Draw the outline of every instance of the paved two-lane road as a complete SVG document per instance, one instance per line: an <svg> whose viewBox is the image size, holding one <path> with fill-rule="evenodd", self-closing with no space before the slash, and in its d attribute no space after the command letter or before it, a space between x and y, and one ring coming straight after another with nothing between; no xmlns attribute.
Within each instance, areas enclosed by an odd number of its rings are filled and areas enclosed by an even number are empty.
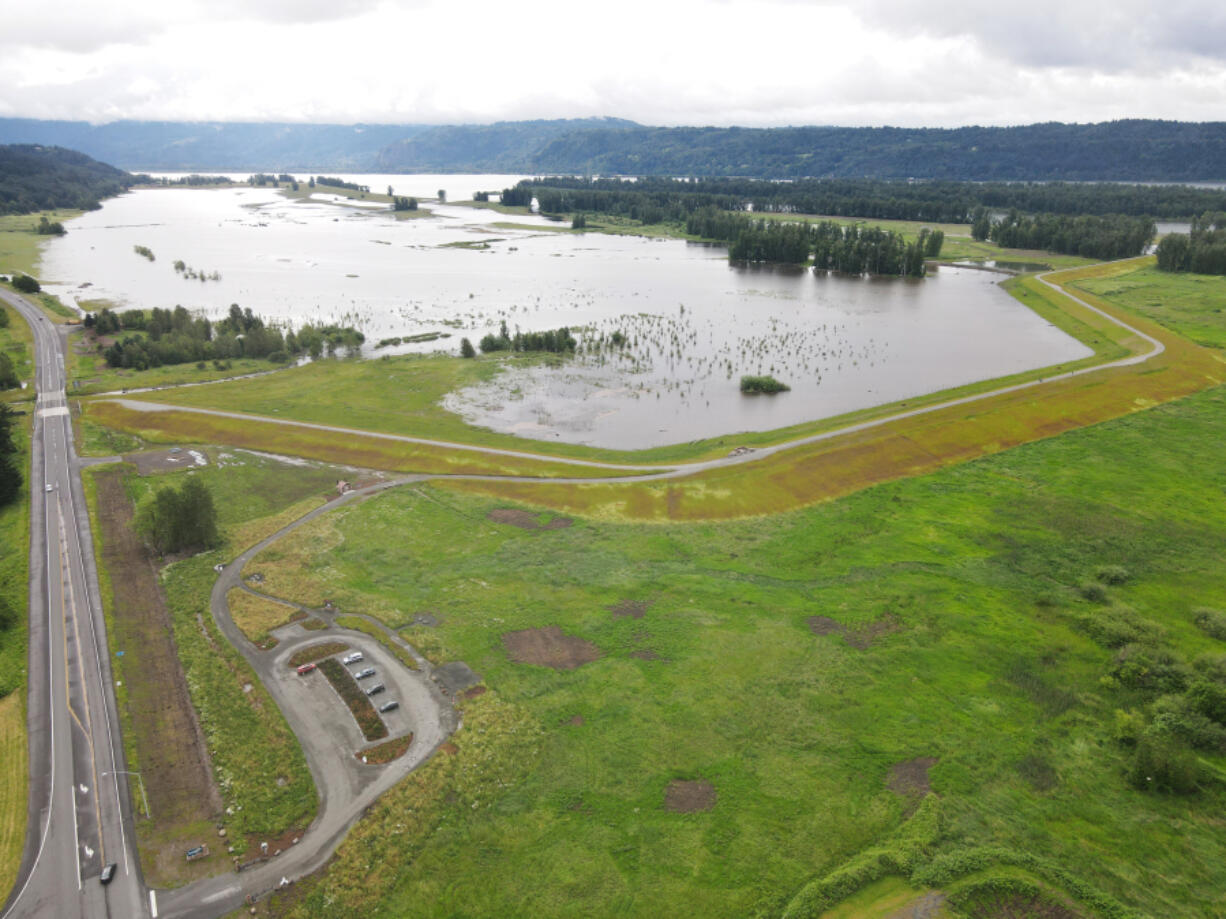
<svg viewBox="0 0 1226 919"><path fill-rule="evenodd" d="M135 854L125 768L93 557L89 522L80 481L64 389L61 332L38 310L19 297L0 291L0 296L21 312L34 331L38 392L32 431L29 677L30 799L25 859L3 916L72 919L149 916ZM111 885L100 884L99 873L108 862L117 866Z"/></svg>

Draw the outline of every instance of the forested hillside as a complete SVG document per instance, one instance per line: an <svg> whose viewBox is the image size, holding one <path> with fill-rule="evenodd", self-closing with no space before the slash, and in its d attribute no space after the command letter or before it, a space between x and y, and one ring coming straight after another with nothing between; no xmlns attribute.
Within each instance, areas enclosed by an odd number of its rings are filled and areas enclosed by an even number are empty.
<svg viewBox="0 0 1226 919"><path fill-rule="evenodd" d="M731 128L645 127L622 121L604 125L585 122L559 132L560 121L430 129L382 151L378 166L389 171L498 171L575 174L738 176L777 178L826 177L922 178L957 180L1009 180L1212 181L1226 179L1226 122L1196 124L1160 121L1133 120L1084 125L1052 123L1017 127L976 127L936 129L808 127L763 129ZM535 136L540 144L532 151L531 137Z"/></svg>
<svg viewBox="0 0 1226 919"><path fill-rule="evenodd" d="M101 199L120 193L132 185L132 177L122 170L96 161L81 153L63 148L28 145L0 146L0 214L20 214L54 208L96 209Z"/></svg>

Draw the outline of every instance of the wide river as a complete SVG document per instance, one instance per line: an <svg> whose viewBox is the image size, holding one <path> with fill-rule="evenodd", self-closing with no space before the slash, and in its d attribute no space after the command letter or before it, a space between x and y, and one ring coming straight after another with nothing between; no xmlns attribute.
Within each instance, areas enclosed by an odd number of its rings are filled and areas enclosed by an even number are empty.
<svg viewBox="0 0 1226 919"><path fill-rule="evenodd" d="M943 267L923 280L876 280L730 265L722 248L670 240L553 232L559 225L538 217L508 217L492 211L422 201L434 216L398 221L384 208L338 205L322 189L313 201L291 201L271 189L168 189L132 191L71 222L67 236L48 242L40 268L49 288L67 298L110 300L127 307L183 306L218 317L234 303L287 324L332 321L358 325L368 337L367 355L457 348L461 335L477 340L504 320L513 329L582 328L583 343L620 331L629 341L624 347L586 350L565 363L506 371L493 383L447 396L444 404L473 423L526 436L629 449L686 441L746 430L767 430L1003 375L1076 360L1092 352L1001 291L999 274ZM428 196L445 187L452 202L514 183L512 176L356 176L375 191ZM770 372L792 389L771 397L740 395L739 377ZM373 349L379 339L438 331L452 337L425 344ZM192 279L172 267L177 260L207 279ZM149 247L155 261L134 253L134 246Z"/></svg>

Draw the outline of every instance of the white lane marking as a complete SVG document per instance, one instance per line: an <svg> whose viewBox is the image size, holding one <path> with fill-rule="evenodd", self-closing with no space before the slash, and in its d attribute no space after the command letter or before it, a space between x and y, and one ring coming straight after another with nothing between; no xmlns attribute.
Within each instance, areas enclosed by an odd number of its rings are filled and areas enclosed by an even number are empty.
<svg viewBox="0 0 1226 919"><path fill-rule="evenodd" d="M201 899L201 904L210 903L224 898L241 890L239 886L235 885L209 895Z"/></svg>
<svg viewBox="0 0 1226 919"><path fill-rule="evenodd" d="M158 915L158 911L156 895L155 891L151 889L149 893L150 906L152 915L152 919L157 919Z"/></svg>

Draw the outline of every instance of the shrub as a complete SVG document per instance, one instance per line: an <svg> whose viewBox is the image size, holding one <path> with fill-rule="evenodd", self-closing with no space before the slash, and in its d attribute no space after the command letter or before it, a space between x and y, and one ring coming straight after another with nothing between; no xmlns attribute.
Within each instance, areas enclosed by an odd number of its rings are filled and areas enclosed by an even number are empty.
<svg viewBox="0 0 1226 919"><path fill-rule="evenodd" d="M1119 650L1110 674L1119 684L1131 689L1156 692L1179 692L1187 685L1189 677L1188 668L1168 651L1140 644L1129 644Z"/></svg>
<svg viewBox="0 0 1226 919"><path fill-rule="evenodd" d="M1137 790L1176 794L1190 794L1197 791L1200 778L1200 768L1193 754L1177 739L1161 731L1150 730L1139 740L1128 777L1130 782Z"/></svg>
<svg viewBox="0 0 1226 919"><path fill-rule="evenodd" d="M1094 581L1083 583L1079 588L1079 592L1083 598L1091 602L1103 604L1108 603L1109 595L1105 587L1101 583Z"/></svg>
<svg viewBox="0 0 1226 919"><path fill-rule="evenodd" d="M1211 637L1219 640L1226 641L1226 613L1212 608L1203 607L1193 610L1193 621L1195 625Z"/></svg>
<svg viewBox="0 0 1226 919"><path fill-rule="evenodd" d="M12 276L12 286L20 292L31 294L41 292L41 287L38 281L26 274Z"/></svg>
<svg viewBox="0 0 1226 919"><path fill-rule="evenodd" d="M769 375L756 376L746 375L740 378L740 392L750 394L774 394L780 392L790 391L790 387Z"/></svg>
<svg viewBox="0 0 1226 919"><path fill-rule="evenodd" d="M461 339L460 346L460 357L468 359L476 357L476 351L470 340L466 337Z"/></svg>
<svg viewBox="0 0 1226 919"><path fill-rule="evenodd" d="M1096 577L1100 582L1110 585L1119 585L1125 583L1130 577L1130 572L1125 568L1121 566L1105 566L1098 569Z"/></svg>
<svg viewBox="0 0 1226 919"><path fill-rule="evenodd" d="M1146 727L1144 715L1134 710L1116 710L1114 714L1114 721L1113 736L1117 743L1128 746L1134 746L1140 739Z"/></svg>
<svg viewBox="0 0 1226 919"><path fill-rule="evenodd" d="M1017 763L1017 769L1020 776L1033 788L1038 791L1050 791L1059 784L1059 779L1055 769L1045 757L1037 754L1029 754Z"/></svg>
<svg viewBox="0 0 1226 919"><path fill-rule="evenodd" d="M1134 643L1154 643L1164 637L1164 632L1158 624L1150 620L1142 619L1129 606L1115 605L1104 610L1085 613L1079 617L1078 624L1085 633L1100 646L1107 648L1117 648ZM1091 585L1102 590L1101 585Z"/></svg>
<svg viewBox="0 0 1226 919"><path fill-rule="evenodd" d="M310 646L295 653L288 661L288 666L293 668L331 656L348 650L349 646L341 642L330 642L322 644Z"/></svg>

